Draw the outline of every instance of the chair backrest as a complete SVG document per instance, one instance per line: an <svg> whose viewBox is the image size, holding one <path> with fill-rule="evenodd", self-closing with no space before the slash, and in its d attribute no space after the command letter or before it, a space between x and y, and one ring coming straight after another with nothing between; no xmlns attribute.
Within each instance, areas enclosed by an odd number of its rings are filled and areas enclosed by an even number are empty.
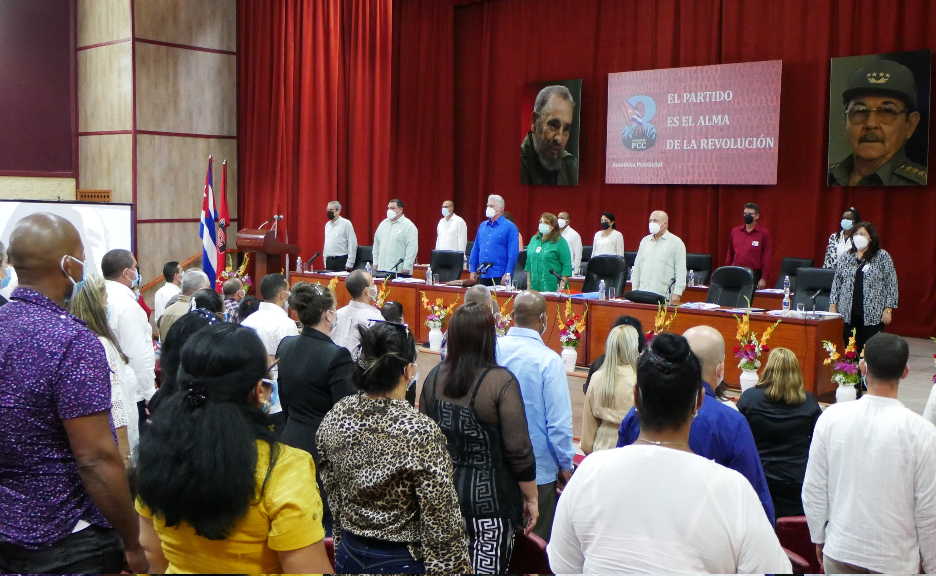
<svg viewBox="0 0 936 576"><path fill-rule="evenodd" d="M526 290L528 286L528 276L525 267L527 252L526 250L521 250L518 255L517 261L513 272L511 276L511 282L515 288L522 290Z"/></svg>
<svg viewBox="0 0 936 576"><path fill-rule="evenodd" d="M510 561L508 572L514 574L551 574L546 547L546 542L533 533L525 535L519 530L516 535L513 550Z"/></svg>
<svg viewBox="0 0 936 576"><path fill-rule="evenodd" d="M366 263L370 262L373 267L373 259L372 246L358 246L356 254L354 269L363 269L366 267Z"/></svg>
<svg viewBox="0 0 936 576"><path fill-rule="evenodd" d="M715 270L711 277L706 302L715 303L727 307L747 307L753 298L754 284L754 277L750 269L736 266L724 266Z"/></svg>
<svg viewBox="0 0 936 576"><path fill-rule="evenodd" d="M780 274L779 274L774 288L782 289L785 276L789 276L791 281L791 291L795 292L797 283L798 271L801 268L813 267L813 260L806 258L783 258L781 265Z"/></svg>
<svg viewBox="0 0 936 576"><path fill-rule="evenodd" d="M635 251L625 251L624 256L628 269L633 268L636 260L637 252Z"/></svg>
<svg viewBox="0 0 936 576"><path fill-rule="evenodd" d="M807 311L813 311L813 298L815 294L815 310L829 311L831 288L835 273L832 269L806 267L798 269L796 290L793 300L793 309L802 303Z"/></svg>
<svg viewBox="0 0 936 576"><path fill-rule="evenodd" d="M775 530L782 547L787 550L794 552L808 562L808 569L805 573L816 574L821 572L815 552L815 547L811 540L805 516L777 517Z"/></svg>
<svg viewBox="0 0 936 576"><path fill-rule="evenodd" d="M574 274L583 274L587 267L587 263L590 259L593 251L593 246L583 246L582 251L581 266L580 270L573 271Z"/></svg>
<svg viewBox="0 0 936 576"><path fill-rule="evenodd" d="M582 292L596 292L600 281L604 280L607 287L613 287L618 295L622 294L627 277L628 268L625 257L613 255L601 255L590 258L586 271Z"/></svg>
<svg viewBox="0 0 936 576"><path fill-rule="evenodd" d="M712 269L712 256L709 254L700 254L690 253L686 255L686 266L687 272L691 269L694 273L694 280L697 285L707 285Z"/></svg>
<svg viewBox="0 0 936 576"><path fill-rule="evenodd" d="M439 275L440 282L451 282L460 278L464 263L464 253L457 251L451 251L433 250L431 257L430 265L433 275Z"/></svg>

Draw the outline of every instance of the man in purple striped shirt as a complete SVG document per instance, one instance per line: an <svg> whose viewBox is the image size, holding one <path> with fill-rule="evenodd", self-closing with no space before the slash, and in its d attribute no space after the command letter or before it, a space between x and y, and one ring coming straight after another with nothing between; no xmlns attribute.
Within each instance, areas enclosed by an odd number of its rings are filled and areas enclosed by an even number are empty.
<svg viewBox="0 0 936 576"><path fill-rule="evenodd" d="M102 344L84 324L64 309L84 270L84 249L78 232L69 221L51 214L36 214L20 220L12 232L8 253L20 281L9 303L0 309L0 572L120 572L125 557L134 573L148 570L139 542L137 519L132 509L125 469L117 449L110 418L111 394L109 370Z"/></svg>

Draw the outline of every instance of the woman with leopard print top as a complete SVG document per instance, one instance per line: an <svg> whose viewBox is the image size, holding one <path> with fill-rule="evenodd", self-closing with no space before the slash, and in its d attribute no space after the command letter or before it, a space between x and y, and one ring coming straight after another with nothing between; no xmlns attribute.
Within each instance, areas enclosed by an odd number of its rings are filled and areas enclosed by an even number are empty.
<svg viewBox="0 0 936 576"><path fill-rule="evenodd" d="M361 327L361 354L354 379L361 392L340 400L325 417L317 434L321 477L334 520L336 573L464 573L470 570L465 528L452 478L453 470L443 433L433 421L410 406L404 398L408 386L417 373L415 344L405 325L383 322L368 328Z"/></svg>

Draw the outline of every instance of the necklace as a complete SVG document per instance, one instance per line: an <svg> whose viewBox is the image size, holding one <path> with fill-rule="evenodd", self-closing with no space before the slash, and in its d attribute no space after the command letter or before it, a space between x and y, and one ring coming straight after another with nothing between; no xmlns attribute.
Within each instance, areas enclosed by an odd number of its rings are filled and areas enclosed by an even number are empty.
<svg viewBox="0 0 936 576"><path fill-rule="evenodd" d="M660 441L655 441L643 438L638 438L635 442L640 442L656 446L679 446L689 450L689 446L686 442Z"/></svg>

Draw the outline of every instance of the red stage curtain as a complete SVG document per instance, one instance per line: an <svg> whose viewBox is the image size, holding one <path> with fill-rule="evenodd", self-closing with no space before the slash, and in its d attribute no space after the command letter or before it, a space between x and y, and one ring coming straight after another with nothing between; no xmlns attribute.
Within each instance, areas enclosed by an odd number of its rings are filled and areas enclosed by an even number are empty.
<svg viewBox="0 0 936 576"><path fill-rule="evenodd" d="M392 0L278 0L274 2L238 1L239 162L240 188L243 226L257 226L278 210L285 215L290 242L301 245L303 258L322 249L325 203L336 198L345 206L345 215L354 218L359 233L372 228L370 205L385 202L389 185L390 88L392 12Z"/></svg>
<svg viewBox="0 0 936 576"><path fill-rule="evenodd" d="M473 231L481 218L486 194L501 193L527 239L542 211L568 210L586 245L590 243L602 210L615 213L628 250L635 250L652 208L670 212L672 230L684 239L690 252L711 253L722 265L729 227L740 223L743 202L753 199L762 205L763 221L775 238L775 271L782 257L813 257L820 265L828 235L837 229L842 209L852 203L879 228L883 246L893 254L901 283L901 306L892 329L906 335L927 336L936 333L936 309L932 295L936 289L936 232L927 220L936 210L936 198L931 187L888 189L846 189L825 187L829 57L936 47L936 5L924 0L879 3L871 0L661 0L640 2L615 0L522 0L479 2L454 1L454 37L450 41L442 31L451 25L447 6L418 12L419 0L397 0L401 11L398 35L400 94L394 125L408 134L396 133L391 160L397 168L394 193L426 201L409 211L421 228L421 260L428 258L440 201L451 193L445 183L452 173L455 200ZM760 60L783 59L780 166L778 186L631 186L603 184L608 72ZM519 185L518 133L530 113L519 108L521 93L527 83L570 78L583 78L579 188L530 188ZM442 86L451 82L453 95L450 103ZM447 53L454 46L450 77Z"/></svg>

